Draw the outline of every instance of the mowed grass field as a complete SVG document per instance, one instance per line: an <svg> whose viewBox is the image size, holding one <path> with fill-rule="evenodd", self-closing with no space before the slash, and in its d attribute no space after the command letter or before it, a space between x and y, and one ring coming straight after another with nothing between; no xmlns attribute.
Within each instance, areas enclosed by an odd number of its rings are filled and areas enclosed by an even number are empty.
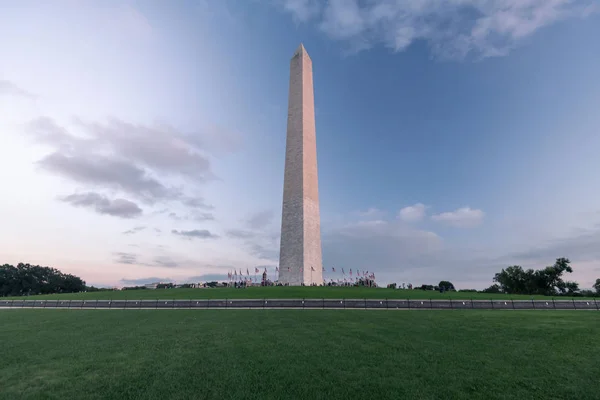
<svg viewBox="0 0 600 400"><path fill-rule="evenodd" d="M130 299L134 300L147 299L289 299L313 298L340 299L386 299L475 299L544 299L549 297L541 296L491 294L464 292L451 292L441 293L437 291L410 290L378 288L350 287L250 287L245 289L225 288L176 289L156 289L90 292L86 293L58 294L21 297L10 297L1 299L83 299L95 300ZM571 297L560 297L560 299L571 299ZM579 297L575 299L585 299Z"/></svg>
<svg viewBox="0 0 600 400"><path fill-rule="evenodd" d="M235 310L31 310L0 310L0 399L79 399L358 399L597 399L600 392L600 316L597 312L527 311L425 311Z"/></svg>

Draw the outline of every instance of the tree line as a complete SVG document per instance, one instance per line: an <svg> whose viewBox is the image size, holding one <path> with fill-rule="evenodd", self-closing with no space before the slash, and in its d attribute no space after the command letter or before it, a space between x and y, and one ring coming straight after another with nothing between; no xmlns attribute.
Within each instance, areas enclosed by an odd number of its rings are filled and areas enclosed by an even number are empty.
<svg viewBox="0 0 600 400"><path fill-rule="evenodd" d="M499 289L501 292L514 294L543 295L553 296L566 295L570 296L577 295L589 296L600 295L600 278L596 279L592 290L580 290L578 282L563 280L563 274L573 272L569 259L565 258L557 258L553 266L548 266L543 269L537 270L530 269L524 270L521 266L515 265L502 270L501 272L495 274L494 279L495 284L487 289Z"/></svg>
<svg viewBox="0 0 600 400"><path fill-rule="evenodd" d="M593 290L580 290L578 282L564 280L565 274L574 272L569 259L565 258L558 258L553 265L538 270L530 269L525 270L521 266L517 265L510 266L495 274L493 280L495 283L489 287L479 292L482 293L495 293L529 295L562 296L584 296L589 297L600 296L600 278L596 279ZM437 286L429 285L423 285L417 289L428 290L439 290L443 291L454 290L454 285L447 281L442 281ZM478 292L475 290L459 290L459 292Z"/></svg>
<svg viewBox="0 0 600 400"><path fill-rule="evenodd" d="M19 296L45 294L60 293L70 293L86 291L88 289L84 281L80 278L71 274L66 274L54 268L44 267L38 265L34 265L19 263L16 267L8 264L0 265L0 296Z"/></svg>
<svg viewBox="0 0 600 400"><path fill-rule="evenodd" d="M530 269L526 270L517 265L510 266L495 274L493 280L494 284L479 292L486 293L493 293L558 296L564 295L571 296L600 296L600 278L596 279L593 290L580 290L578 282L564 280L564 275L573 272L569 258L558 258L553 265L538 270ZM70 293L87 291L110 290L112 289L100 289L89 286L80 278L71 274L66 274L56 269L42 266L19 263L16 267L8 264L0 265L0 296L20 296L59 293ZM414 289L429 290L452 291L456 290L453 284L448 281L442 281L437 285L422 285ZM173 283L162 283L157 288L169 288L174 287ZM126 290L147 289L143 286L122 288ZM463 289L458 292L477 292L477 290ZM210 282L206 286L216 286L218 282ZM396 288L396 284L390 284L389 288Z"/></svg>

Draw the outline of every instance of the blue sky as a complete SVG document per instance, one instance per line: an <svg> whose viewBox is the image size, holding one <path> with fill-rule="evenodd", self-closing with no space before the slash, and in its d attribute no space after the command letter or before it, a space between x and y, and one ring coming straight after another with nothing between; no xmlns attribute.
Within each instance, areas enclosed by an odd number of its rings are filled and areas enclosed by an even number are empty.
<svg viewBox="0 0 600 400"><path fill-rule="evenodd" d="M598 181L600 133L600 57L595 38L600 37L600 7L596 0L311 1L305 0L150 2L78 2L68 0L44 3L25 1L8 3L0 18L0 36L13 38L0 44L0 126L5 144L0 149L5 196L0 199L0 218L7 228L0 235L2 261L50 265L79 275L92 284L117 285L160 279L181 281L225 276L232 268L276 267L284 164L289 59L301 41L313 59L324 265L375 271L380 282L434 283L446 278L463 287L486 287L500 268L516 263L535 268L550 264L558 257L570 257L576 272L572 277L588 288L600 274L600 214Z"/></svg>

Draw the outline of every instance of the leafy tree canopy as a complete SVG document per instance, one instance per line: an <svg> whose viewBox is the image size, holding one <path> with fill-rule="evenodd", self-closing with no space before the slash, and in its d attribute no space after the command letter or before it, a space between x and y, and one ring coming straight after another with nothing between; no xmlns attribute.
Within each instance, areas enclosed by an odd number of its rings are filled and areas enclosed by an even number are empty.
<svg viewBox="0 0 600 400"><path fill-rule="evenodd" d="M443 288L443 290L447 291L451 290L455 290L455 288L453 284L451 282L447 281L440 281L438 285L439 288Z"/></svg>
<svg viewBox="0 0 600 400"><path fill-rule="evenodd" d="M69 293L85 291L86 287L85 282L79 277L69 274L65 274L56 269L42 266L19 263L16 267L8 264L0 265L0 296L15 296L60 293Z"/></svg>
<svg viewBox="0 0 600 400"><path fill-rule="evenodd" d="M520 266L516 265L508 267L495 275L494 280L499 286L502 292L512 294L546 295L572 294L580 290L576 282L563 281L563 274L573 272L570 262L567 258L558 258L553 265L540 270L535 270L531 269L525 270Z"/></svg>
<svg viewBox="0 0 600 400"><path fill-rule="evenodd" d="M595 285L594 283L593 287L599 295L600 293L600 278L598 278L597 280L596 278Z"/></svg>

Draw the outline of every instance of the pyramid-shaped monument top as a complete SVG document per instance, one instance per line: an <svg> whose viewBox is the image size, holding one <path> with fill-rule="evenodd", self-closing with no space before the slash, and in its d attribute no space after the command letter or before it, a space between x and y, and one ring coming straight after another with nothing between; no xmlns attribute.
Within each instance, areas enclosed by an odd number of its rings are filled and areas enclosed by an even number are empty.
<svg viewBox="0 0 600 400"><path fill-rule="evenodd" d="M298 46L298 47L294 53L293 58L297 56L305 56L309 58L311 57L308 54L308 53L302 43Z"/></svg>

